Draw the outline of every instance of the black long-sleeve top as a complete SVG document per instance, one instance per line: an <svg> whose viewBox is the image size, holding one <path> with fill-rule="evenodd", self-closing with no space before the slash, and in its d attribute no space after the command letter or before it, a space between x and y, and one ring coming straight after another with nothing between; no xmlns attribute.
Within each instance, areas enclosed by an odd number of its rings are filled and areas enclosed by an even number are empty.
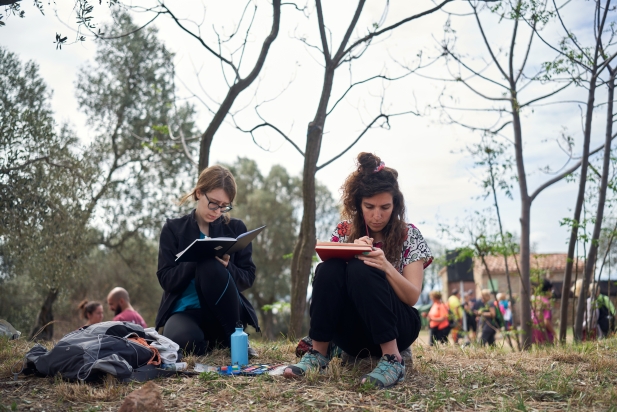
<svg viewBox="0 0 617 412"><path fill-rule="evenodd" d="M157 276L163 290L163 294L156 320L156 328L163 326L169 317L174 304L195 277L196 262L176 262L176 254L185 249L194 241L201 236L194 209L191 213L176 219L168 219L161 232L160 239ZM252 259L252 246L250 243L246 248L230 255L230 259L227 268L240 292L251 287L255 279L256 267ZM221 217L209 225L209 236L213 238L218 237L230 237L235 238L248 230L241 220L232 218L227 222ZM242 302L248 313L249 318L248 323L259 330L256 314L250 302L241 294Z"/></svg>

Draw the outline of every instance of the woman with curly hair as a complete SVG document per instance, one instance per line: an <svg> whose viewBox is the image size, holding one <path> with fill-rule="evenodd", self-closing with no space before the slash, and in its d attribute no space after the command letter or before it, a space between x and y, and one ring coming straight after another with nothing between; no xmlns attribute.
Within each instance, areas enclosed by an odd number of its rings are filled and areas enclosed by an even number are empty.
<svg viewBox="0 0 617 412"><path fill-rule="evenodd" d="M348 262L341 259L330 259L317 266L313 287L309 336L313 345L299 362L285 369L284 376L290 378L303 377L309 369L324 370L329 362L328 349L330 344L336 345L349 355L355 357L378 356L380 360L375 370L361 378L361 383L369 382L381 388L390 387L403 380L405 375L405 364L400 352L408 348L417 337L421 326L420 314L411 306L417 303L422 287L423 271L432 261L432 255L420 232L414 225L405 222L405 205L403 195L399 188L397 170L385 166L380 158L370 153L359 153L357 160L357 169L346 180L342 188L343 222L339 223L331 238L332 242L351 243L373 246L373 252L365 252Z"/></svg>

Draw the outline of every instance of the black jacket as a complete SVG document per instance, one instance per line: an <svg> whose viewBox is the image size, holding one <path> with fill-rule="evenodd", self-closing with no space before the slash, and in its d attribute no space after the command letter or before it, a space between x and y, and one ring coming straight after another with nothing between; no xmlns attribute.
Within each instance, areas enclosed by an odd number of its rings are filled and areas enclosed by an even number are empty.
<svg viewBox="0 0 617 412"><path fill-rule="evenodd" d="M156 328L162 327L171 315L171 310L173 306L195 276L196 262L175 263L176 254L188 247L194 240L200 238L200 231L195 216L195 209L191 213L176 219L168 219L161 232L159 251L157 277L164 291L156 320ZM240 292L251 287L255 279L256 267L252 260L252 247L250 243L246 248L231 255L227 268ZM209 237L237 237L248 230L242 220L232 218L227 224L221 217L209 225ZM245 309L244 314L245 321L259 331L256 313L249 301L240 293L241 300Z"/></svg>

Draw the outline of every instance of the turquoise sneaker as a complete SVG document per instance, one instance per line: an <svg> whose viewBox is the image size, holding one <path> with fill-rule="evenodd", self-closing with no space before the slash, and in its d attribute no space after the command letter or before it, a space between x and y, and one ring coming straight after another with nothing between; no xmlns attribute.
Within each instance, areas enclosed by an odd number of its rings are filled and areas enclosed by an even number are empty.
<svg viewBox="0 0 617 412"><path fill-rule="evenodd" d="M298 378L302 377L310 370L325 370L329 363L330 360L314 349L309 349L303 356L300 362L293 365L289 365L284 371L283 376L286 378Z"/></svg>
<svg viewBox="0 0 617 412"><path fill-rule="evenodd" d="M370 382L378 388L382 389L391 387L404 380L405 374L405 365L404 360L398 361L394 355L390 355L384 354L374 370L370 373L363 376L361 380L366 379L365 382Z"/></svg>

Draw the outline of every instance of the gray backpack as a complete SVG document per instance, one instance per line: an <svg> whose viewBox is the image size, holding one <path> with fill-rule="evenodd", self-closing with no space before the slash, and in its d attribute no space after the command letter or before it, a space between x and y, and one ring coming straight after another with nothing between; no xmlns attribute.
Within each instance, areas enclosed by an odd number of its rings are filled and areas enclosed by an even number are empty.
<svg viewBox="0 0 617 412"><path fill-rule="evenodd" d="M174 373L160 369L148 363L153 356L153 350L127 338L135 336L149 340L142 327L133 323L111 321L92 325L67 334L49 352L44 346L37 344L25 355L26 365L23 371L26 374L36 374L40 376L55 376L59 374L62 378L73 381L92 381L99 380L107 374L113 375L121 381L127 381L132 380L143 381L160 376L166 376Z"/></svg>

